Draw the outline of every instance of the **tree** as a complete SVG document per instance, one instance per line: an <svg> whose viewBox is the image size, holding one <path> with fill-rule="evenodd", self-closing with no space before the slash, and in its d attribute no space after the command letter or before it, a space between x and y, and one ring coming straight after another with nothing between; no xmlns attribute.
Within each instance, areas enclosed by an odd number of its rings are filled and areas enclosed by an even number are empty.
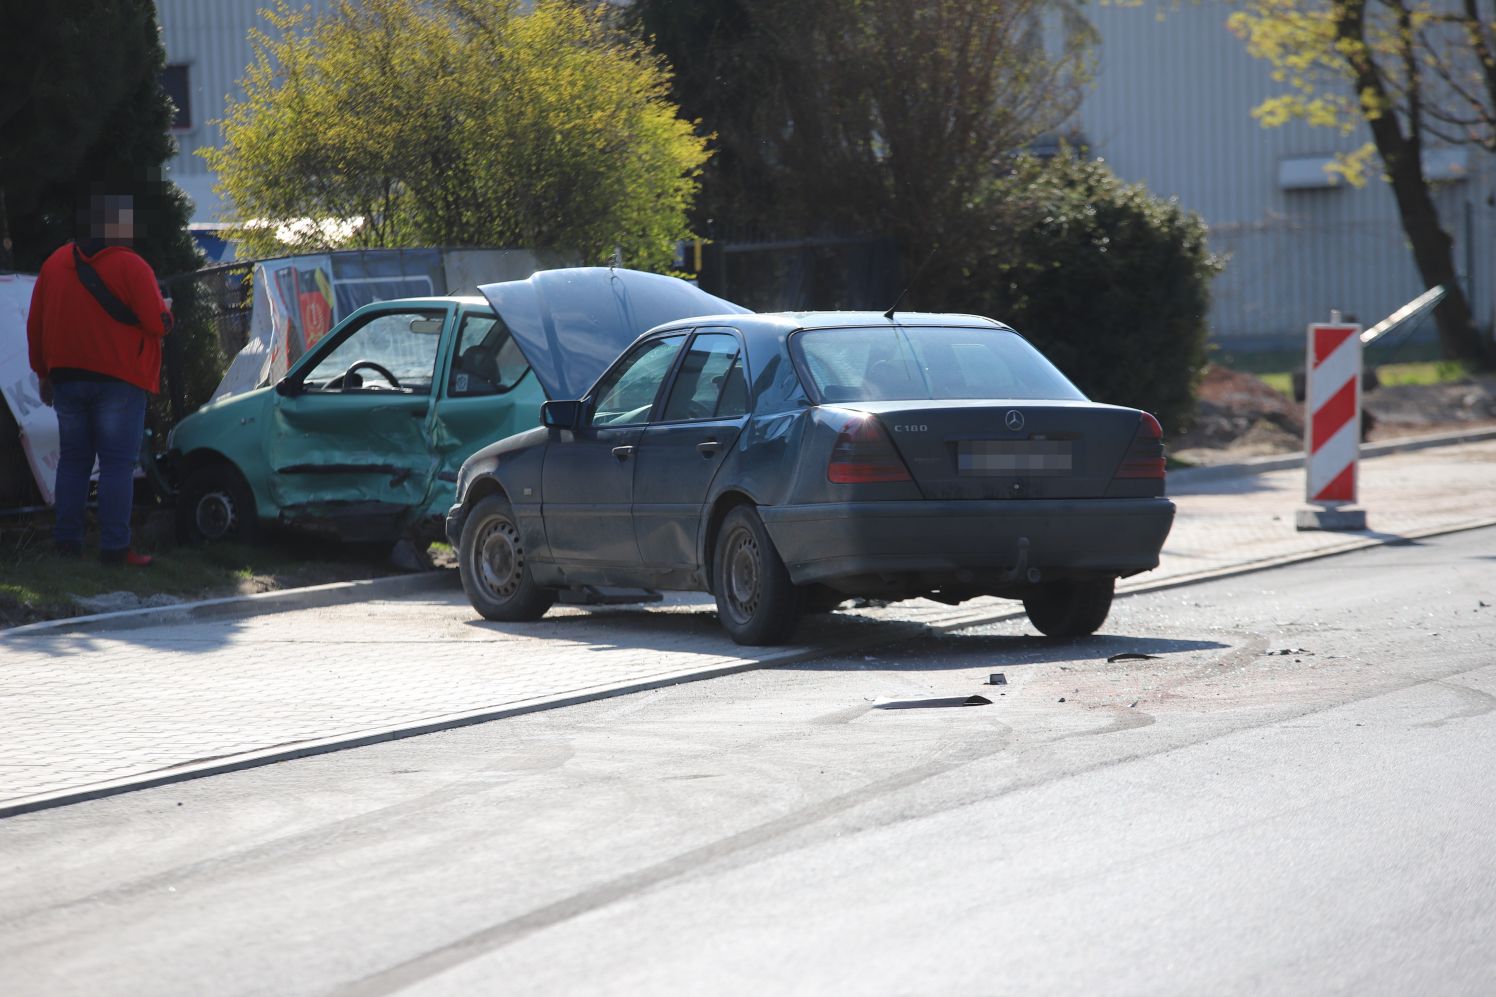
<svg viewBox="0 0 1496 997"><path fill-rule="evenodd" d="M135 198L136 248L162 278L195 271L202 262L188 230L190 207L181 191L161 177L161 167L176 151L169 131L173 108L159 81L165 61L153 0L74 0L68 4L46 5L7 0L0 22L7 26L0 38L0 71L7 75L0 102L0 267L35 271L52 251L77 232L78 212L92 193L132 194ZM178 330L168 341L175 389L183 391L190 406L204 401L221 374L221 354L212 328L199 318L193 285L190 281L172 285ZM152 410L158 425L166 420L165 405L159 399Z"/></svg>
<svg viewBox="0 0 1496 997"><path fill-rule="evenodd" d="M744 228L801 234L834 229L893 233L912 268L938 245L941 257L962 256L981 235L970 224L969 206L1007 157L1063 123L1079 103L1093 34L1086 23L1052 0L719 0L688 5L664 0L637 0L626 15L659 46L677 70L677 100L717 136L717 154L707 176L702 209L722 228ZM938 299L942 273L937 270L921 283L922 300ZM1044 45L1044 16L1055 11L1061 29Z"/></svg>
<svg viewBox="0 0 1496 997"><path fill-rule="evenodd" d="M1138 407L1155 413L1169 435L1187 428L1194 414L1193 390L1205 361L1210 282L1222 267L1208 251L1204 222L1172 201L1156 198L1142 186L1124 184L1100 161L1086 161L1066 151L1048 161L1024 156L1009 174L990 182L973 211L987 232L986 251L968 261L962 283L952 290L949 307L999 317L1025 335L1090 396L1101 401Z"/></svg>
<svg viewBox="0 0 1496 997"><path fill-rule="evenodd" d="M225 143L207 154L252 251L325 248L329 246L504 245L575 252L600 263L617 251L634 266L668 266L676 241L688 234L686 217L707 152L668 98L670 76L660 57L614 28L603 14L553 0L540 0L525 14L510 0L341 0L331 15L313 23L282 3L266 15L277 38L260 31L242 100L230 104L224 123ZM315 220L289 235L272 224L296 219Z"/></svg>
<svg viewBox="0 0 1496 997"><path fill-rule="evenodd" d="M1496 151L1496 43L1490 13L1480 13L1480 0L1438 5L1416 0L1249 0L1228 22L1254 56L1268 61L1287 90L1261 103L1253 112L1264 125L1275 126L1294 119L1348 133L1364 121L1373 140L1356 153L1342 158L1338 168L1353 183L1360 185L1373 149L1396 200L1401 222L1423 281L1430 287L1443 284L1448 293L1434 311L1444 355L1481 367L1496 366L1496 347L1476 329L1454 262L1452 238L1439 219L1422 162L1429 139Z"/></svg>

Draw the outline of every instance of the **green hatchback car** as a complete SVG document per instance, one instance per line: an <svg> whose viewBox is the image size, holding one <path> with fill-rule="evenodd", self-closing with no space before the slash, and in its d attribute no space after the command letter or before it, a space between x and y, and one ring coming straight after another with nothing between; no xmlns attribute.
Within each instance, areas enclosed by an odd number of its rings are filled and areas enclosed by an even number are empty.
<svg viewBox="0 0 1496 997"><path fill-rule="evenodd" d="M182 421L167 437L167 478L175 483L179 534L187 541L250 539L264 525L278 524L331 534L349 541L436 540L442 536L442 520L453 500L457 472L465 459L482 446L536 425L545 393L503 322L483 298L453 296L382 301L359 308L320 339L277 384L214 401Z"/></svg>
<svg viewBox="0 0 1496 997"><path fill-rule="evenodd" d="M442 540L444 518L454 501L459 470L469 456L486 445L537 426L548 383L577 397L632 338L667 320L744 310L676 278L601 267L542 270L528 278L484 287L499 308L480 296L412 298L371 303L350 314L311 347L277 384L219 399L183 420L168 435L164 475L174 486L179 532L186 541L247 539L267 525L284 525L357 542Z"/></svg>

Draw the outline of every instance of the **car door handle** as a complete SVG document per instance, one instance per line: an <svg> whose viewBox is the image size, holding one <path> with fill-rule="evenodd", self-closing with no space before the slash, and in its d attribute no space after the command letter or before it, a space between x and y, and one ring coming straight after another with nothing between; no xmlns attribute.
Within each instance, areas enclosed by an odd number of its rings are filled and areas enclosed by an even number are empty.
<svg viewBox="0 0 1496 997"><path fill-rule="evenodd" d="M621 461L626 460L633 455L635 451L635 447L631 445L623 445L612 448L611 452L615 457Z"/></svg>
<svg viewBox="0 0 1496 997"><path fill-rule="evenodd" d="M703 458L709 458L716 453L720 445L717 440L712 439L696 444L696 448Z"/></svg>

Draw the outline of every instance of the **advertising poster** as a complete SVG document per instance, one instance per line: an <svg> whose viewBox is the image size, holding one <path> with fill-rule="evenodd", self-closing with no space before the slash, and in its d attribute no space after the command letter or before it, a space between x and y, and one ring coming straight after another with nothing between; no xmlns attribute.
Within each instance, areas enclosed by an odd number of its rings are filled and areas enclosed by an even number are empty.
<svg viewBox="0 0 1496 997"><path fill-rule="evenodd" d="M58 460L58 428L54 411L41 402L38 381L30 368L25 328L35 275L0 275L0 393L19 427L21 445L44 502L53 505L55 479Z"/></svg>

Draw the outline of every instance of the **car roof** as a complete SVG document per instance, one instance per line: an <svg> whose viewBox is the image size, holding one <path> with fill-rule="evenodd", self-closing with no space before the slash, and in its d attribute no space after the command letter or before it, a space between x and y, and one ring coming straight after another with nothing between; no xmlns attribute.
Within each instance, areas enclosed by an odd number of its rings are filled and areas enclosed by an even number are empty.
<svg viewBox="0 0 1496 997"><path fill-rule="evenodd" d="M984 327L1011 331L1008 325L986 317L959 313L896 312L892 320L879 311L842 310L838 311L814 311L712 315L700 316L668 323L653 331L717 325L729 326L745 333L761 332L779 334L803 330L857 327L926 327L949 326Z"/></svg>
<svg viewBox="0 0 1496 997"><path fill-rule="evenodd" d="M487 301L479 295L432 295L428 296L405 297L394 299L383 299L365 304L361 308L367 307L371 305L388 306L392 305L421 307L422 306L438 306L443 307L454 303L465 306L489 308Z"/></svg>

